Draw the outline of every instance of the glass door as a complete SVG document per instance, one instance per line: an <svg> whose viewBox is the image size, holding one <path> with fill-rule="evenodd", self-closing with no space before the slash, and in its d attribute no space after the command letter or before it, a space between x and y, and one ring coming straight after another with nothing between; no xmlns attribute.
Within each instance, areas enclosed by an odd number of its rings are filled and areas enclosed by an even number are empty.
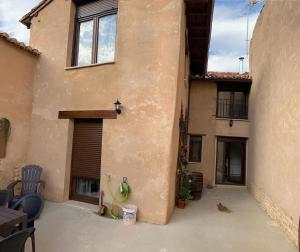
<svg viewBox="0 0 300 252"><path fill-rule="evenodd" d="M216 184L230 184L245 185L245 161L246 161L245 157L246 151L246 139L238 138L229 138L219 137L217 144L217 156L216 179Z"/></svg>

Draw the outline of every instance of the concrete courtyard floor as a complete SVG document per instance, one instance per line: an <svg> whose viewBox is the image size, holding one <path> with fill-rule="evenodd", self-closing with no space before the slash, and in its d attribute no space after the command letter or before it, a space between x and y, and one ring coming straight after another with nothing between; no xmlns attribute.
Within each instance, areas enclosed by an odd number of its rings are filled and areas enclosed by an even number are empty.
<svg viewBox="0 0 300 252"><path fill-rule="evenodd" d="M284 236L280 230L264 212L245 188L223 189L219 188L205 191L201 200L192 202L184 210L176 209L170 223L164 226L147 224L140 222L133 226L124 226L122 221L115 221L97 216L93 211L73 206L68 203L60 204L47 202L42 216L36 223L36 252L120 252L182 252L197 252L201 251L210 252L292 252L298 251ZM231 209L231 213L218 212L217 206L219 202ZM29 240L26 245L26 252L32 251Z"/></svg>

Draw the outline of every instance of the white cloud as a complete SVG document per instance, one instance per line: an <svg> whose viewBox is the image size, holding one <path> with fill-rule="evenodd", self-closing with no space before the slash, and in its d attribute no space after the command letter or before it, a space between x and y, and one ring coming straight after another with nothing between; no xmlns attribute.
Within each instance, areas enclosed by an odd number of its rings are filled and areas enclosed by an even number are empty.
<svg viewBox="0 0 300 252"><path fill-rule="evenodd" d="M239 62L238 58L240 57L244 57L245 58L244 62L244 66L243 70L245 71L249 71L247 56L245 55L239 55L239 57L237 57L237 55L233 53L227 53L229 54L225 54L211 55L209 58L208 67L208 71L212 71L231 72L239 72Z"/></svg>
<svg viewBox="0 0 300 252"><path fill-rule="evenodd" d="M39 3L39 0L0 0L0 31L8 33L11 36L16 38L20 41L27 43L28 43L29 35L29 31L24 25L19 22L19 19L29 11L36 5Z"/></svg>
<svg viewBox="0 0 300 252"><path fill-rule="evenodd" d="M210 49L210 54L208 64L208 71L239 71L239 57L245 57L244 70L248 71L247 49L246 35L247 33L247 4L240 4L235 6L230 6L218 5L215 7L214 18L212 28L212 33ZM259 13L252 13L249 17L249 39L251 39L253 31Z"/></svg>

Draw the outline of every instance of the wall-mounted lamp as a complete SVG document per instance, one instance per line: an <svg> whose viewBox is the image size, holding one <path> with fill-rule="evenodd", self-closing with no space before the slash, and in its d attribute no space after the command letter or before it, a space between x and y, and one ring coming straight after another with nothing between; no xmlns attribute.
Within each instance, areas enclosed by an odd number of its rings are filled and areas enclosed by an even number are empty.
<svg viewBox="0 0 300 252"><path fill-rule="evenodd" d="M231 119L229 122L229 126L232 127L233 127L234 121Z"/></svg>
<svg viewBox="0 0 300 252"><path fill-rule="evenodd" d="M114 103L116 112L119 114L121 114L122 110L121 109L121 102L117 99L118 100Z"/></svg>

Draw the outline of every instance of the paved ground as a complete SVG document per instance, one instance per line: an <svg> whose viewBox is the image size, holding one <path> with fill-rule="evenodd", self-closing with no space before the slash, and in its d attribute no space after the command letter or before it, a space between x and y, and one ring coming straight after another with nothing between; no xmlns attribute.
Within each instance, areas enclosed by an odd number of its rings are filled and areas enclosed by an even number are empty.
<svg viewBox="0 0 300 252"><path fill-rule="evenodd" d="M279 229L260 208L246 190L237 188L238 189L215 189L206 191L202 200L193 202L184 210L176 209L170 224L163 226L154 225L143 223L128 227L123 225L121 221L115 221L99 217L90 211L67 205L48 202L41 218L36 224L37 230L36 234L37 252L125 252L202 252L294 252L298 251L284 236ZM221 202L233 211L229 214L218 211L216 205ZM27 243L26 252L31 250Z"/></svg>

